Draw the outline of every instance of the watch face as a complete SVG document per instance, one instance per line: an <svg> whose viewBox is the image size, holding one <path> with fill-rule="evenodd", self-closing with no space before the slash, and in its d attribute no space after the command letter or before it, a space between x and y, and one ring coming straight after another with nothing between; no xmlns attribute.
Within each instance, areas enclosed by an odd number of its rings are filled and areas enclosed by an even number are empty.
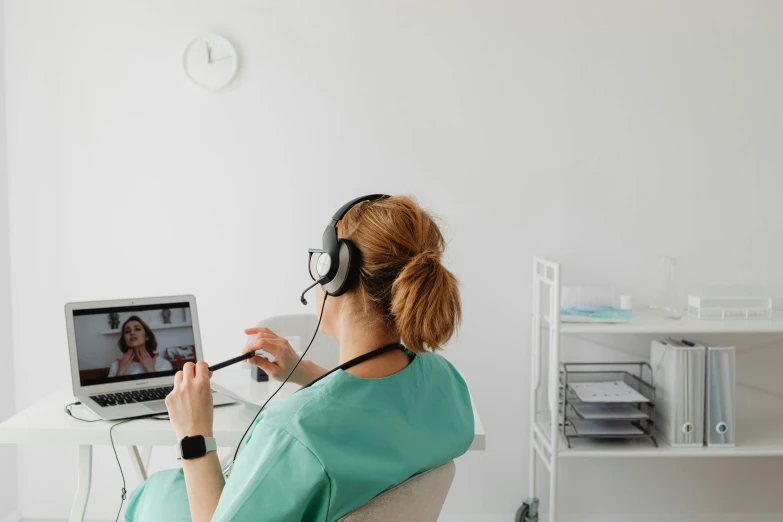
<svg viewBox="0 0 783 522"><path fill-rule="evenodd" d="M204 437L200 435L195 435L197 436L183 438L180 443L182 458L187 459L197 458L206 455L206 443Z"/></svg>

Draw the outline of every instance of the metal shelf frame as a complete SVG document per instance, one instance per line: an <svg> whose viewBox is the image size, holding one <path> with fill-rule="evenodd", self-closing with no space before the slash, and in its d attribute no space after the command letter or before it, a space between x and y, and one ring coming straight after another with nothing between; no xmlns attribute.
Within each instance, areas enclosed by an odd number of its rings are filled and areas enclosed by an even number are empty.
<svg viewBox="0 0 783 522"><path fill-rule="evenodd" d="M568 448L560 430L559 403L560 399L561 335L626 334L734 334L783 333L783 316L774 314L770 319L746 320L702 320L686 317L677 321L669 320L650 310L635 310L631 323L615 324L595 324L561 323L560 314L561 292L561 264L535 256L533 269L531 372L531 392L529 402L530 441L529 497L517 513L517 522L536 522L540 519L537 481L542 465L549 474L549 492L547 520L553 522L558 520L558 466L560 458L674 458L783 456L783 419L746 420L738 423L736 446L731 448L702 447L698 448L673 448L660 439L658 447L640 439L618 442L616 447L587 442ZM539 398L545 398L546 410L539 410ZM542 371L547 377L546 387L542 385ZM547 361L542 361L543 353L548 353Z"/></svg>

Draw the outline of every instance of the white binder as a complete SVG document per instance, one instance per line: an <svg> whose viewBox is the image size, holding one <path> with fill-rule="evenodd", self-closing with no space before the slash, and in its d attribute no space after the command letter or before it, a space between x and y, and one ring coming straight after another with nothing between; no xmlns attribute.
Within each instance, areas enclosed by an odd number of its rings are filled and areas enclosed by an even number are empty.
<svg viewBox="0 0 783 522"><path fill-rule="evenodd" d="M653 410L653 418L656 431L673 447L699 447L704 445L705 397L705 360L706 348L701 345L692 345L670 340L665 342L653 341L651 347L651 361L653 384L656 388L656 404Z"/></svg>
<svg viewBox="0 0 783 522"><path fill-rule="evenodd" d="M705 439L708 446L720 446L733 447L735 443L735 407L736 403L735 392L736 351L734 347L708 347L706 363L706 406Z"/></svg>

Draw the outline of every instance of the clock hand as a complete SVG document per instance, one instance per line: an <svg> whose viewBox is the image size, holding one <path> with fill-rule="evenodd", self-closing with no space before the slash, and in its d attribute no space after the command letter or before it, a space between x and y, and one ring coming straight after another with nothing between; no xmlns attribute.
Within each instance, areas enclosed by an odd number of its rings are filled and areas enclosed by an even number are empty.
<svg viewBox="0 0 783 522"><path fill-rule="evenodd" d="M208 63L210 63L212 62L211 53L211 48L208 42L205 42L206 50L207 51Z"/></svg>
<svg viewBox="0 0 783 522"><path fill-rule="evenodd" d="M212 59L210 63L214 63L215 62L224 60L233 58L233 57L229 55L230 56L225 56L220 58Z"/></svg>

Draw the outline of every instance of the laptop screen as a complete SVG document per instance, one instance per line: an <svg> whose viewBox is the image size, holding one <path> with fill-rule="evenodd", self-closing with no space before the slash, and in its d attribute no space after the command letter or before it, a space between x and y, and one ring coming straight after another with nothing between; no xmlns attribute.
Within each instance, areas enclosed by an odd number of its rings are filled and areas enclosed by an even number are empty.
<svg viewBox="0 0 783 522"><path fill-rule="evenodd" d="M73 310L74 333L81 387L173 375L187 362L196 362L196 351L190 306L188 302L176 303Z"/></svg>

